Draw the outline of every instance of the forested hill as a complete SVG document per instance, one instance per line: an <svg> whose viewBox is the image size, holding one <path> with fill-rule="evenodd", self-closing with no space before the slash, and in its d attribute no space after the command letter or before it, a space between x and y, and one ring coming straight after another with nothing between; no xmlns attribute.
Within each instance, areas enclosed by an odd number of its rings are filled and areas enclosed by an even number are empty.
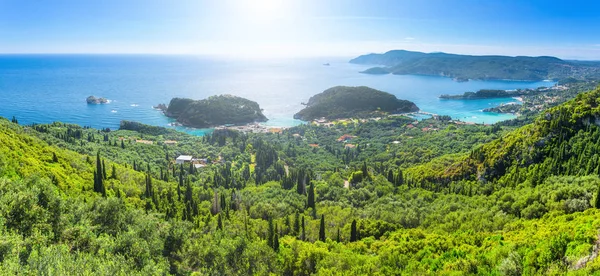
<svg viewBox="0 0 600 276"><path fill-rule="evenodd" d="M119 131L101 130L61 123L21 126L0 117L0 275L337 275L561 275L565 274L590 275L600 272L600 259L596 257L600 216L599 142L600 138L600 90L595 90L557 107L544 111L534 123L523 127L468 125L443 116L418 121L404 116L384 116L379 120L358 120L328 126L305 124L274 133L245 133L223 129L202 137L124 121ZM192 163L179 164L175 159L181 155L193 155Z"/></svg>
<svg viewBox="0 0 600 276"><path fill-rule="evenodd" d="M492 183L502 186L524 183L534 186L542 182L547 178L553 175L568 175L579 176L600 174L600 87L590 92L579 94L575 99L543 112L533 123L517 129L503 137L475 148L468 154L445 161L444 169L439 170L440 160L435 160L428 164L410 169L416 181L426 185L434 185L440 187L457 180L472 180L482 183Z"/></svg>
<svg viewBox="0 0 600 276"><path fill-rule="evenodd" d="M217 96L212 96L206 99L196 101L191 99L181 98L173 98L170 102L168 108L164 111L166 116L174 118L183 125L198 128L206 128L228 124L241 125L256 122L264 122L268 119L263 115L262 110L256 102L240 97L229 95L219 95Z"/></svg>
<svg viewBox="0 0 600 276"><path fill-rule="evenodd" d="M419 110L415 104L409 101L397 99L394 95L367 87L363 86L355 87L337 86L328 89L310 98L305 108L294 115L294 118L306 121L308 121L323 117L327 119L354 118L380 116L386 113L399 113L414 112Z"/></svg>
<svg viewBox="0 0 600 276"><path fill-rule="evenodd" d="M572 77L579 79L596 78L600 77L600 62L579 62L562 60L558 58L545 56L535 57L519 56L515 57L503 56L478 56L441 53L426 53L401 50L394 50L381 54L373 54L363 55L351 60L350 63L379 65L386 66L367 69L364 73L378 74L389 73L402 75L407 74L445 76L461 79L477 79L488 80L492 79L529 80L538 80L551 79L558 80Z"/></svg>

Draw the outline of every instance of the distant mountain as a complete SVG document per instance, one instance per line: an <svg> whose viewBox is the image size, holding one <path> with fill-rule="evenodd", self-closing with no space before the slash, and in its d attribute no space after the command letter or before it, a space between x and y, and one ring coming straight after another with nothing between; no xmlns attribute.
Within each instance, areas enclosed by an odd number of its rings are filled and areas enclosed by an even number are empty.
<svg viewBox="0 0 600 276"><path fill-rule="evenodd" d="M401 113L418 111L419 109L414 103L406 100L399 100L394 95L367 87L363 86L357 87L337 86L328 89L310 98L304 109L294 115L294 118L306 121L322 118L331 119L348 118L369 117L378 112L391 113Z"/></svg>
<svg viewBox="0 0 600 276"><path fill-rule="evenodd" d="M264 122L268 120L263 114L259 106L256 102L240 97L229 95L220 95L218 96L212 96L203 100L195 100L184 98L173 98L167 108L164 112L166 116L173 118L183 125L198 128L206 128L228 124L241 125L256 122Z"/></svg>
<svg viewBox="0 0 600 276"><path fill-rule="evenodd" d="M505 56L477 56L440 53L426 53L401 50L395 50L380 54L373 54L363 55L349 61L350 63L380 65L384 67L369 68L361 73L380 74L389 73L402 75L407 74L444 76L460 79L471 79L494 80L504 79L537 81L547 79L559 80L571 77L577 79L595 79L600 78L600 62L590 61L568 61L553 57L545 56L535 57L519 56L515 57Z"/></svg>

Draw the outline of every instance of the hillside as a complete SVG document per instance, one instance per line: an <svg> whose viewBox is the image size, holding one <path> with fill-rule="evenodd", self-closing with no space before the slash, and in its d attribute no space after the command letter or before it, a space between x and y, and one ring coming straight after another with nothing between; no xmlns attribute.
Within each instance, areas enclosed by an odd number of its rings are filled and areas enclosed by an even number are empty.
<svg viewBox="0 0 600 276"><path fill-rule="evenodd" d="M328 89L310 98L305 108L294 115L295 119L309 121L320 118L333 119L371 117L378 114L391 113L399 113L414 112L419 110L415 104L409 101L397 99L394 95L367 87L362 86L356 87L337 86Z"/></svg>
<svg viewBox="0 0 600 276"><path fill-rule="evenodd" d="M536 81L548 79L558 80L570 78L587 79L600 77L600 62L584 62L568 61L546 56L536 57L519 56L515 57L503 56L477 56L440 53L426 53L401 50L394 50L381 54L371 54L360 56L349 61L349 63L386 66L385 68L377 67L366 70L362 73L382 74L386 72L400 75L409 74L442 76L460 79L503 80L525 80Z"/></svg>
<svg viewBox="0 0 600 276"><path fill-rule="evenodd" d="M446 162L445 169L432 169L440 163L434 160L431 164L412 169L417 181L425 183L448 183L452 181L462 179L476 181L481 184L492 183L503 186L519 183L527 183L532 186L537 185L552 175L571 175L575 176L594 175L600 172L600 116L600 87L592 91L580 94L574 99L543 112L533 123L518 129L501 138L473 149L470 153L460 157L454 161ZM423 173L423 170L430 170L435 173Z"/></svg>
<svg viewBox="0 0 600 276"><path fill-rule="evenodd" d="M268 120L262 113L262 110L257 103L240 97L229 95L221 95L217 96L212 96L206 99L196 101L191 99L179 98L173 98L164 112L166 116L176 119L180 123L185 126L200 128L208 128L227 124L240 125L257 122L264 122Z"/></svg>
<svg viewBox="0 0 600 276"><path fill-rule="evenodd" d="M420 121L401 116L384 116L378 121L351 122L330 127L308 124L287 129L279 134L248 134L222 129L202 137L125 121L119 131L99 130L63 123L21 126L0 118L0 274L83 275L166 275L206 274L211 275L329 275L333 274L372 275L436 275L443 274L534 275L559 274L592 275L600 270L600 259L594 257L600 223L598 143L600 136L599 88L542 113L534 123L523 127L464 125L442 116ZM195 163L175 164L178 155L193 155Z"/></svg>

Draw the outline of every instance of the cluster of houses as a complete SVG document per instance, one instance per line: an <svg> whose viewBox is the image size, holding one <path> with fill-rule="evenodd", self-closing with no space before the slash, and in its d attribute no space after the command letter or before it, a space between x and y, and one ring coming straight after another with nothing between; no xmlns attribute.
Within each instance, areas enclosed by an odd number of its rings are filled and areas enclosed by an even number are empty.
<svg viewBox="0 0 600 276"><path fill-rule="evenodd" d="M177 164L181 164L192 163L196 169L206 167L208 160L207 158L201 159L193 158L193 156L189 155L181 155L176 158L175 163Z"/></svg>

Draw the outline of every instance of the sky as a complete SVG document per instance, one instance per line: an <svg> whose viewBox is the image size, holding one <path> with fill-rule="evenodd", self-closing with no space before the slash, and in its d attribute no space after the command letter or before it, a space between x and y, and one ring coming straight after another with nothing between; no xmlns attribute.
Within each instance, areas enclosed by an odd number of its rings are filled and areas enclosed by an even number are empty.
<svg viewBox="0 0 600 276"><path fill-rule="evenodd" d="M201 0L0 0L0 53L135 53L212 55L255 58L272 57L337 56L349 57L367 53L380 53L395 49L481 55L487 54L540 56L547 55L568 59L600 60L600 1L478 0Z"/></svg>

